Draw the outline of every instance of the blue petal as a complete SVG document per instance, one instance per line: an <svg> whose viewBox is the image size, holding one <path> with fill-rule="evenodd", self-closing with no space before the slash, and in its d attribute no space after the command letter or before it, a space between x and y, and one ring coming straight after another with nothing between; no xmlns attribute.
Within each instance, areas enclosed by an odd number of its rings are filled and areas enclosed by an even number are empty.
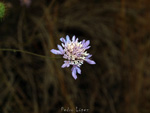
<svg viewBox="0 0 150 113"><path fill-rule="evenodd" d="M89 47L85 47L85 49L88 49L92 46L87 46Z"/></svg>
<svg viewBox="0 0 150 113"><path fill-rule="evenodd" d="M63 68L71 66L70 65L70 61L64 61L64 63L61 67Z"/></svg>
<svg viewBox="0 0 150 113"><path fill-rule="evenodd" d="M71 69L71 71L73 71L75 67L74 65Z"/></svg>
<svg viewBox="0 0 150 113"><path fill-rule="evenodd" d="M83 40L82 43L83 45L85 42L85 40Z"/></svg>
<svg viewBox="0 0 150 113"><path fill-rule="evenodd" d="M78 38L76 38L76 42L78 42Z"/></svg>
<svg viewBox="0 0 150 113"><path fill-rule="evenodd" d="M93 56L89 54L86 58L87 59Z"/></svg>
<svg viewBox="0 0 150 113"><path fill-rule="evenodd" d="M85 59L86 62L90 64L96 64L95 61L89 59Z"/></svg>
<svg viewBox="0 0 150 113"><path fill-rule="evenodd" d="M77 72L80 74L81 74L81 69L78 67L76 67Z"/></svg>
<svg viewBox="0 0 150 113"><path fill-rule="evenodd" d="M69 43L70 42L70 38L67 34L66 39L67 43Z"/></svg>
<svg viewBox="0 0 150 113"><path fill-rule="evenodd" d="M90 43L90 41L88 40L84 43L84 47L87 47Z"/></svg>
<svg viewBox="0 0 150 113"><path fill-rule="evenodd" d="M58 48L61 53L64 54L64 52L63 48L59 45L57 45Z"/></svg>
<svg viewBox="0 0 150 113"><path fill-rule="evenodd" d="M53 54L60 55L62 55L62 53L58 50L53 49L51 50L50 50Z"/></svg>
<svg viewBox="0 0 150 113"><path fill-rule="evenodd" d="M72 38L73 43L75 40L75 34Z"/></svg>
<svg viewBox="0 0 150 113"><path fill-rule="evenodd" d="M65 46L62 42L61 44L63 48Z"/></svg>
<svg viewBox="0 0 150 113"><path fill-rule="evenodd" d="M74 67L72 70L72 75L74 79L77 79L76 70Z"/></svg>
<svg viewBox="0 0 150 113"><path fill-rule="evenodd" d="M67 41L62 37L61 39L60 37L60 41L64 43Z"/></svg>
<svg viewBox="0 0 150 113"><path fill-rule="evenodd" d="M63 68L67 67L67 64L65 63L61 66Z"/></svg>
<svg viewBox="0 0 150 113"><path fill-rule="evenodd" d="M67 63L67 67L71 66L70 65L70 63Z"/></svg>

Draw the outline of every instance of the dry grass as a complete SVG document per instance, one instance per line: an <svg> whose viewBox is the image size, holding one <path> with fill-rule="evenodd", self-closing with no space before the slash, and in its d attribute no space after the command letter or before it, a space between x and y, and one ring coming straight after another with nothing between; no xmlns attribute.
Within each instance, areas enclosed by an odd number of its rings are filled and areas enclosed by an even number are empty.
<svg viewBox="0 0 150 113"><path fill-rule="evenodd" d="M81 108L88 108L90 113L150 113L150 57L150 17L149 8L150 0L135 0L132 2L129 0L114 1L94 0L88 1L70 0L60 1L56 0L48 1L42 1L38 0L33 2L30 8L21 7L17 1L9 4L11 8L8 15L0 24L0 48L14 48L28 51L47 56L56 57L48 51L56 46L59 42L59 38L68 34L70 36L75 35L82 39L91 40L91 49L89 50L97 64L92 66L85 63L82 67L82 75L79 75L77 81L72 78L70 69L61 69L61 66L64 60L52 59L44 59L26 54L17 52L0 52L0 113L61 113L61 107L69 107L73 109L77 106Z"/></svg>

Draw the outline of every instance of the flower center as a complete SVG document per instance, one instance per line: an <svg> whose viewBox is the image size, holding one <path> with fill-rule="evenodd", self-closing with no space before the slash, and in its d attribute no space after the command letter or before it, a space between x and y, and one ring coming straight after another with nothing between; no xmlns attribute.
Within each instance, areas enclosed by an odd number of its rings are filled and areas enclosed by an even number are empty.
<svg viewBox="0 0 150 113"><path fill-rule="evenodd" d="M85 59L85 57L89 55L83 46L84 45L80 42L78 42L74 41L76 42L71 42L66 44L65 47L64 51L65 51L63 58L68 59L70 61L70 65L76 65L80 67L83 63L83 62Z"/></svg>

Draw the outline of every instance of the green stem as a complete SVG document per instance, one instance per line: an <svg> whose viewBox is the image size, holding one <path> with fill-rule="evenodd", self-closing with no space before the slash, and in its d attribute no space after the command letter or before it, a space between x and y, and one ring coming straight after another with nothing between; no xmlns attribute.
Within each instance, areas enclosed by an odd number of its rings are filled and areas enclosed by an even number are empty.
<svg viewBox="0 0 150 113"><path fill-rule="evenodd" d="M18 52L29 54L35 56L43 58L55 59L57 59L55 58L60 59L60 57L50 57L42 55L41 55L27 51L14 49L0 49L0 51L5 51Z"/></svg>

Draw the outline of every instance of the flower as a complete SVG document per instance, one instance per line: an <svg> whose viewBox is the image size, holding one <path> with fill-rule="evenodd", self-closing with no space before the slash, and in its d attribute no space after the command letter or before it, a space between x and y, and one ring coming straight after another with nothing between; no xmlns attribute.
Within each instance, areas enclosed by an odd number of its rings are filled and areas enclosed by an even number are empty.
<svg viewBox="0 0 150 113"><path fill-rule="evenodd" d="M78 40L79 39L74 36L73 36L71 41L70 38L67 34L66 39L62 38L64 37L60 38L61 43L62 41L61 45L57 45L58 49L58 50L53 49L50 51L54 54L59 55L63 55L64 60L65 59L64 63L61 67L63 68L68 67L72 65L73 66L71 70L72 71L72 75L74 79L77 79L77 75L75 74L81 74L81 70L80 67L84 62L85 61L90 64L96 64L93 60L89 59L92 55L88 53L87 52L86 50L90 48L89 43L90 45L90 41L89 40L85 41L85 40L79 42Z"/></svg>

